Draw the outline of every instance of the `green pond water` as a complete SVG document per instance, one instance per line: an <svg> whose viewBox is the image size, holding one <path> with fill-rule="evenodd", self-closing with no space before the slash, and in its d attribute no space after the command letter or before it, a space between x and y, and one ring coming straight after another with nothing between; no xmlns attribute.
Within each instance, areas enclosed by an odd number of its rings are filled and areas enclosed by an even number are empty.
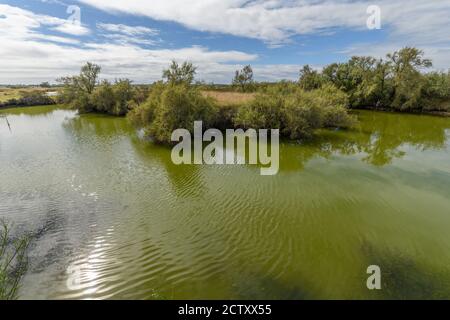
<svg viewBox="0 0 450 320"><path fill-rule="evenodd" d="M28 232L34 236L29 251L30 265L19 292L20 298L53 299L69 298L170 299L343 299L450 298L450 118L357 111L360 126L350 131L323 130L313 141L282 143L280 147L280 170L277 176L261 176L257 166L176 166L171 162L170 150L147 141L123 119L98 115L78 115L73 111L42 107L4 110L0 112L0 217L14 223L16 235ZM369 291L366 285L368 265L379 265L382 273L382 290ZM3 115L7 115L11 126L9 130Z"/></svg>

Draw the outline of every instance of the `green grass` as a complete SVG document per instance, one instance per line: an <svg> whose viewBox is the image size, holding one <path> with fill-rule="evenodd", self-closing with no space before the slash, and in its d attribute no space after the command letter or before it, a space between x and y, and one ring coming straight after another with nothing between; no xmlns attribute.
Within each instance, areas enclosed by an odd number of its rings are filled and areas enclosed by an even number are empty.
<svg viewBox="0 0 450 320"><path fill-rule="evenodd" d="M35 91L52 91L51 89L47 89L35 87L28 87L26 88L0 88L0 103L3 103L9 101L7 100L15 99L19 99L23 93L25 93Z"/></svg>

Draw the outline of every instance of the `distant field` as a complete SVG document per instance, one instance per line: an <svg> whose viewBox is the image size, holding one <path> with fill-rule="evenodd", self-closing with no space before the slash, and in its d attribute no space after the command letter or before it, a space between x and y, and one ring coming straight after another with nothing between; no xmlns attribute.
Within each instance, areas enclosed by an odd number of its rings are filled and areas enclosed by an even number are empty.
<svg viewBox="0 0 450 320"><path fill-rule="evenodd" d="M216 99L220 105L237 105L245 103L252 100L255 96L255 94L253 93L244 93L232 92L210 91L203 91L202 94Z"/></svg>
<svg viewBox="0 0 450 320"><path fill-rule="evenodd" d="M52 91L52 89L43 88L35 87L28 87L26 88L18 88L20 89L12 88L0 88L0 103L3 103L9 100L14 99L19 99L22 94L22 93L34 91L38 90L41 91Z"/></svg>

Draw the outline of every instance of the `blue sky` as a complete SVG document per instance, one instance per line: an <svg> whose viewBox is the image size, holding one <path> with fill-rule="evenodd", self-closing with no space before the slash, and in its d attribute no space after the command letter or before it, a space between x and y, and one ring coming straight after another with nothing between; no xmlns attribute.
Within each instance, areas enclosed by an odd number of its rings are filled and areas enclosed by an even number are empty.
<svg viewBox="0 0 450 320"><path fill-rule="evenodd" d="M407 45L422 48L428 57L432 58L436 69L446 69L450 67L450 1L398 0L394 1L280 0L154 0L150 1L128 0L80 0L76 1L56 0L0 0L0 83L38 83L42 81L50 81L67 74L76 73L82 63L92 61L103 66L103 77L110 79L128 77L139 83L147 83L160 79L162 70L173 59L179 61L188 60L199 66L197 79L217 83L229 83L235 70L249 63L253 66L257 80L273 81L283 79L297 79L299 67L307 63L318 69L334 61L343 61L354 55L371 55L382 57L387 53ZM381 29L371 29L367 28L368 6L376 4L380 9ZM81 20L77 17L78 7Z"/></svg>

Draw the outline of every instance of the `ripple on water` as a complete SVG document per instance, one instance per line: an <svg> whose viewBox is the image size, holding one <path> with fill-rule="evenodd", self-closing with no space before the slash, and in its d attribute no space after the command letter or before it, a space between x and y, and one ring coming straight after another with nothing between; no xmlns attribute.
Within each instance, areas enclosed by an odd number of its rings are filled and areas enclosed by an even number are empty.
<svg viewBox="0 0 450 320"><path fill-rule="evenodd" d="M72 112L44 109L31 115L11 115L12 134L0 127L0 216L14 220L20 231L31 231L35 236L30 254L30 269L24 280L21 297L86 299L131 298L219 298L371 298L361 285L360 279L371 259L379 258L389 247L389 258L400 252L407 257L379 260L391 269L401 262L413 260L419 284L430 272L438 274L450 263L448 229L450 225L449 202L443 191L450 183L446 165L449 158L448 130L450 123L434 118L420 118L370 113L370 117L362 116L364 130L332 132L312 142L282 144L280 173L273 177L261 177L258 166L174 166L170 160L170 150L140 140L125 119L92 115L78 116ZM370 247L377 255L368 255L364 247Z"/></svg>

